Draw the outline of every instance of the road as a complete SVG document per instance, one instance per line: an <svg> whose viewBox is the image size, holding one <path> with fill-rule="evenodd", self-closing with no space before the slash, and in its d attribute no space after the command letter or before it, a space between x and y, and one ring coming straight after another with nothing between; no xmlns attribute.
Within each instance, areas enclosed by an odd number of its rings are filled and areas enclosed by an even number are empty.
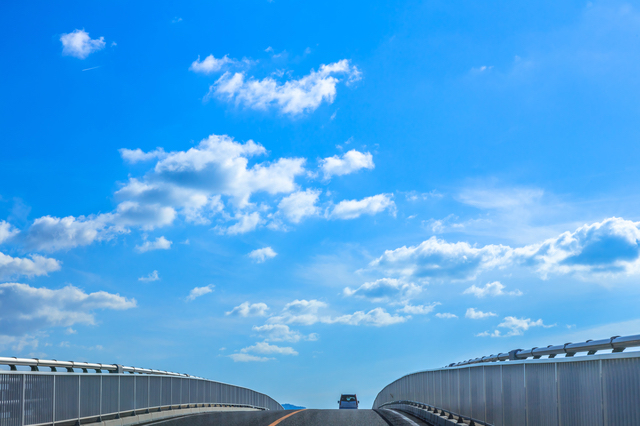
<svg viewBox="0 0 640 426"><path fill-rule="evenodd" d="M252 412L248 411L240 412L221 412L205 413L151 423L155 426L284 426L395 426L430 426L426 423L407 413L401 413L391 410L369 410L365 409L351 410L326 410L307 409L303 410L267 411Z"/></svg>

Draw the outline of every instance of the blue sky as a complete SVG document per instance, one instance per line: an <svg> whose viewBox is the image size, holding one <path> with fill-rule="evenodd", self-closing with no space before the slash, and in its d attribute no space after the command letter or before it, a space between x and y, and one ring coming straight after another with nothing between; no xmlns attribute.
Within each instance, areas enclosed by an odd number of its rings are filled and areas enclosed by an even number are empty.
<svg viewBox="0 0 640 426"><path fill-rule="evenodd" d="M639 130L640 10L635 2L329 2L304 4L277 0L248 2L67 3L63 8L44 2L5 2L0 8L2 94L0 104L0 351L3 355L95 361L177 371L241 385L268 393L280 402L331 409L340 393L356 392L367 407L381 388L405 373L512 349L637 333L640 262Z"/></svg>

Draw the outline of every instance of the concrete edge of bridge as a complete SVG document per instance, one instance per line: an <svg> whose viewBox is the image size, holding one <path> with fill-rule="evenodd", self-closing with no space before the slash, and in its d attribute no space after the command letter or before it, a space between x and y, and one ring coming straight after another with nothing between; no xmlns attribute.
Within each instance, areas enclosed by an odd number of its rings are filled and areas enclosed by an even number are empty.
<svg viewBox="0 0 640 426"><path fill-rule="evenodd" d="M92 423L92 426L132 426L146 424L152 422L195 414L213 412L236 411L262 411L258 409L245 407L199 407L197 408L193 408L175 409L168 411L155 412L146 414L140 414L128 417L124 417L119 419L106 420L101 422Z"/></svg>

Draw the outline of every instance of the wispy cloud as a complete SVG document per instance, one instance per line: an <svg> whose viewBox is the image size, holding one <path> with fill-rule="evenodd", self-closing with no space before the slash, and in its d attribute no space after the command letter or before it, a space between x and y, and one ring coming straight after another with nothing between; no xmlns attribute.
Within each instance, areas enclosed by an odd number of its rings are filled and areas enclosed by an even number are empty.
<svg viewBox="0 0 640 426"><path fill-rule="evenodd" d="M188 301L192 301L199 297L213 292L215 287L213 284L209 284L209 285L201 287L196 287L192 289L186 299Z"/></svg>
<svg viewBox="0 0 640 426"><path fill-rule="evenodd" d="M72 32L63 34L60 38L63 46L63 55L72 56L81 59L85 59L88 55L105 47L104 37L100 37L99 39L91 39L88 33L83 30L76 29Z"/></svg>
<svg viewBox="0 0 640 426"><path fill-rule="evenodd" d="M172 242L168 240L163 236L157 238L153 241L146 241L141 245L135 247L138 252L142 253L155 250L167 250L171 248Z"/></svg>
<svg viewBox="0 0 640 426"><path fill-rule="evenodd" d="M153 272L146 276L145 276L138 278L139 281L146 282L151 282L160 280L160 278L157 270L154 270Z"/></svg>
<svg viewBox="0 0 640 426"><path fill-rule="evenodd" d="M257 263L264 263L267 259L271 259L277 256L277 253L270 247L266 247L254 250L247 255Z"/></svg>

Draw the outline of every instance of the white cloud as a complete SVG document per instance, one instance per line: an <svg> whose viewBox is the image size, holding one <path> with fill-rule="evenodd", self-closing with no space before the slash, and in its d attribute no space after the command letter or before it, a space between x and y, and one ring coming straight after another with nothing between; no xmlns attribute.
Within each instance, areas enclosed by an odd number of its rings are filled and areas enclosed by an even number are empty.
<svg viewBox="0 0 640 426"><path fill-rule="evenodd" d="M520 296L523 294L520 290L516 290L507 292L503 291L505 287L504 285L497 281L488 283L483 287L479 287L475 285L475 284L465 290L462 294L471 294L479 298L482 298L488 296L492 296L492 297L504 295L515 296Z"/></svg>
<svg viewBox="0 0 640 426"><path fill-rule="evenodd" d="M397 311L402 312L406 314L413 315L425 315L430 313L434 310L436 306L440 305L440 303L436 302L429 305L413 305L407 304L402 308Z"/></svg>
<svg viewBox="0 0 640 426"><path fill-rule="evenodd" d="M278 255L271 247L263 247L265 248L257 249L252 251L247 255L251 258L257 263L262 263L269 259L273 258Z"/></svg>
<svg viewBox="0 0 640 426"><path fill-rule="evenodd" d="M451 243L433 237L417 246L403 247L393 250L388 250L380 257L369 264L372 268L382 270L385 274L398 275L403 277L426 278L442 278L460 280L472 279L482 271L505 265L507 261L507 256L511 251L510 247L499 245L488 245L481 248L476 248L465 242Z"/></svg>
<svg viewBox="0 0 640 426"><path fill-rule="evenodd" d="M95 325L94 311L100 309L124 310L136 307L136 299L128 299L119 295L100 291L88 294L76 287L69 285L61 289L55 290L43 287L38 288L18 283L0 284L0 323L2 323L2 334L11 335L21 335L49 327L70 327L76 324Z"/></svg>
<svg viewBox="0 0 640 426"><path fill-rule="evenodd" d="M114 234L111 230L107 229L108 223L108 218L105 214L96 216L84 217L85 216L75 217L71 216L60 218L49 216L44 216L36 219L30 227L26 236L26 243L27 247L38 250L48 251L67 250L75 247L88 245L97 240L107 240L112 238Z"/></svg>
<svg viewBox="0 0 640 426"><path fill-rule="evenodd" d="M258 303L250 304L249 302L245 302L235 307L230 311L225 313L225 315L240 316L244 317L257 316L266 316L269 308L265 303Z"/></svg>
<svg viewBox="0 0 640 426"><path fill-rule="evenodd" d="M65 330L65 334L71 335L73 334L77 334L77 330L74 329L70 327L69 327Z"/></svg>
<svg viewBox="0 0 640 426"><path fill-rule="evenodd" d="M324 175L324 179L328 180L333 176L339 176L349 174L362 169L372 169L375 167L373 161L372 156L369 152L363 153L353 149L344 154L340 157L337 155L320 160L320 167Z"/></svg>
<svg viewBox="0 0 640 426"><path fill-rule="evenodd" d="M142 277L138 278L139 281L146 282L151 282L160 280L160 278L157 270L155 270L147 276Z"/></svg>
<svg viewBox="0 0 640 426"><path fill-rule="evenodd" d="M262 357L252 355L244 353L237 353L228 355L234 362L264 362L272 360L274 360L274 358Z"/></svg>
<svg viewBox="0 0 640 426"><path fill-rule="evenodd" d="M321 66L318 72L311 70L310 74L297 80L291 80L281 84L269 76L261 81L253 78L246 79L244 73L225 73L211 86L206 98L215 96L255 109L266 109L270 107L275 107L285 114L295 115L317 109L323 101L332 103L336 95L336 85L341 81L335 75L344 75L347 79L347 83L358 80L360 76L359 70L346 59L335 63Z"/></svg>
<svg viewBox="0 0 640 426"><path fill-rule="evenodd" d="M63 55L73 56L77 58L84 59L90 54L96 51L102 50L105 46L104 36L97 39L91 39L88 33L83 30L76 29L73 32L64 34L60 37L63 47Z"/></svg>
<svg viewBox="0 0 640 426"><path fill-rule="evenodd" d="M197 60L192 63L189 69L194 72L204 74L211 74L220 71L224 67L229 64L234 64L237 62L235 60L231 59L226 55L221 58L216 58L211 54L201 61L199 55Z"/></svg>
<svg viewBox="0 0 640 426"><path fill-rule="evenodd" d="M332 219L352 219L357 218L364 214L373 215L388 210L395 216L396 210L396 206L392 199L394 194L380 194L371 197L367 197L361 200L345 200L334 206L330 213L328 213L328 217Z"/></svg>
<svg viewBox="0 0 640 426"><path fill-rule="evenodd" d="M241 349L241 352L244 353L251 352L266 355L275 355L273 354L282 355L291 355L295 356L299 353L290 347L280 347L276 345L272 345L266 342L259 342L254 345Z"/></svg>
<svg viewBox="0 0 640 426"><path fill-rule="evenodd" d="M365 283L358 288L353 290L347 286L344 290L345 296L354 296L369 299L371 302L376 303L393 301L401 303L405 302L418 295L422 290L421 286L410 283L403 282L397 279L387 278L383 278L372 282Z"/></svg>
<svg viewBox="0 0 640 426"><path fill-rule="evenodd" d="M199 297L210 293L214 291L214 286L215 285L211 284L203 287L196 287L192 289L186 299L188 301L192 301Z"/></svg>
<svg viewBox="0 0 640 426"><path fill-rule="evenodd" d="M29 277L46 275L50 272L58 271L62 266L59 261L54 259L45 257L38 255L31 255L30 258L25 258L13 257L0 252L0 279L5 279L11 277L25 276Z"/></svg>
<svg viewBox="0 0 640 426"><path fill-rule="evenodd" d="M314 299L312 300L297 300L297 299L285 305L280 315L269 318L268 322L271 323L297 324L306 325L311 325L320 321L318 314L319 310L328 306L326 303Z"/></svg>
<svg viewBox="0 0 640 426"><path fill-rule="evenodd" d="M544 191L537 188L510 188L502 189L477 187L475 188L466 188L457 197L459 201L472 206L483 209L519 209L525 206L529 206L539 201L544 196Z"/></svg>
<svg viewBox="0 0 640 426"><path fill-rule="evenodd" d="M516 259L525 265L535 268L545 279L548 274L575 274L583 276L624 274L628 275L640 273L640 222L634 222L620 218L612 217L603 221L580 227L574 232L565 232L558 237L549 239L539 244L535 244L516 249L514 255Z"/></svg>
<svg viewBox="0 0 640 426"><path fill-rule="evenodd" d="M19 230L15 229L12 225L5 221L1 220L0 221L0 244L12 238L19 233Z"/></svg>
<svg viewBox="0 0 640 426"><path fill-rule="evenodd" d="M299 223L303 218L317 215L319 212L319 208L315 205L322 190L306 189L308 190L295 192L283 198L278 205L278 209L290 222Z"/></svg>
<svg viewBox="0 0 640 426"><path fill-rule="evenodd" d="M468 308L466 312L465 317L471 319L482 319L490 317L496 316L498 315L492 312L485 312L477 310L474 308Z"/></svg>
<svg viewBox="0 0 640 426"><path fill-rule="evenodd" d="M169 250L172 244L172 241L167 240L164 236L160 236L154 241L146 241L141 245L135 247L138 252L143 253L148 251L157 250Z"/></svg>
<svg viewBox="0 0 640 426"><path fill-rule="evenodd" d="M326 322L333 323L337 323L351 325L369 325L377 327L381 327L406 322L407 317L396 315L391 315L381 308L375 308L366 313L363 311L358 311L352 314L343 315L332 319L326 320Z"/></svg>
<svg viewBox="0 0 640 426"><path fill-rule="evenodd" d="M286 324L266 324L261 326L254 326L252 329L267 341L285 341L294 343L303 340L314 341L318 339L317 333L312 333L306 336L297 331L290 329Z"/></svg>
<svg viewBox="0 0 640 426"><path fill-rule="evenodd" d="M442 319L451 319L458 318L457 315L450 313L436 313L435 316Z"/></svg>
<svg viewBox="0 0 640 426"><path fill-rule="evenodd" d="M156 150L147 152L146 153L139 148L134 150L123 148L119 150L122 159L129 163L134 164L140 162L150 161L150 160L166 158L167 154L163 148L156 148Z"/></svg>
<svg viewBox="0 0 640 426"><path fill-rule="evenodd" d="M225 229L221 229L222 233L226 233L228 235L234 235L246 233L255 230L263 221L259 213L257 212L246 214L238 214L235 218L239 220L235 224Z"/></svg>
<svg viewBox="0 0 640 426"><path fill-rule="evenodd" d="M497 326L500 328L505 328L509 330L505 335L499 330L495 329L492 333L488 332L484 332L477 335L478 336L504 337L508 337L521 335L531 327L540 327L548 328L553 327L556 325L545 325L541 319L534 321L528 318L517 318L512 316L508 316Z"/></svg>

